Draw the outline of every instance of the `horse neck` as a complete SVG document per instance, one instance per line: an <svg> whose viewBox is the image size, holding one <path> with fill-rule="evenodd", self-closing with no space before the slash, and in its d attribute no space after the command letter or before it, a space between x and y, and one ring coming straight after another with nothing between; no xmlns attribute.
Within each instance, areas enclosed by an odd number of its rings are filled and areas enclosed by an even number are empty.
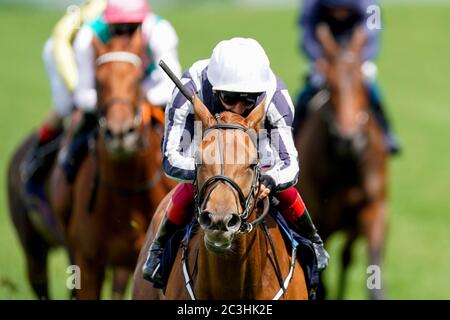
<svg viewBox="0 0 450 320"><path fill-rule="evenodd" d="M104 143L100 138L97 142L96 153L97 168L100 178L105 180L112 184L123 187L132 186L136 184L141 184L154 176L159 169L158 160L155 155L154 148L159 146L156 135L151 128L143 133L145 136L145 141L142 147L132 155L125 159L121 160L117 160L113 159L106 149Z"/></svg>
<svg viewBox="0 0 450 320"><path fill-rule="evenodd" d="M196 281L196 291L199 299L251 299L261 295L262 285L262 272L267 261L267 247L264 234L261 228L258 227L249 234L241 235L238 239L234 239L232 252L223 254L216 254L208 251L203 242L203 232L199 233L201 242L198 255L198 273Z"/></svg>

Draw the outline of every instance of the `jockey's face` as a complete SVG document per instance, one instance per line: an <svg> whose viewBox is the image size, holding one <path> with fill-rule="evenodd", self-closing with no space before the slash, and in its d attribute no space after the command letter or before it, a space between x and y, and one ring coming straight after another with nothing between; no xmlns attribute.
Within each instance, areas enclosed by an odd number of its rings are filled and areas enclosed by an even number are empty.
<svg viewBox="0 0 450 320"><path fill-rule="evenodd" d="M137 29L141 24L139 23L119 23L115 24L111 24L110 23L109 28L111 35L112 36L119 36L126 35L131 36Z"/></svg>
<svg viewBox="0 0 450 320"><path fill-rule="evenodd" d="M352 10L348 8L344 7L339 7L335 8L329 9L329 13L335 20L340 21L344 21L348 19L352 14Z"/></svg>
<svg viewBox="0 0 450 320"><path fill-rule="evenodd" d="M242 93L234 92L218 91L217 93L220 101L225 109L228 111L241 115L246 111L253 108L256 104L257 98L262 93Z"/></svg>

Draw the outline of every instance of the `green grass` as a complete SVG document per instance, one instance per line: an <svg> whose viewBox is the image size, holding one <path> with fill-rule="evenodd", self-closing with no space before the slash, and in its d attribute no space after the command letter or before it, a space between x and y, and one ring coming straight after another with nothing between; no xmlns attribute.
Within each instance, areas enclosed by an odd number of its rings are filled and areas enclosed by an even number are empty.
<svg viewBox="0 0 450 320"><path fill-rule="evenodd" d="M387 6L384 11L384 27L382 52L379 62L380 82L389 106L389 112L406 151L400 158L393 160L390 169L390 227L384 266L382 272L386 281L387 299L450 299L450 229L450 203L448 196L450 189L450 156L448 139L450 132L448 124L450 117L450 38L447 33L450 28L450 6ZM14 148L29 130L37 126L50 106L49 88L41 59L42 46L60 13L40 11L35 9L3 7L0 11L0 28L2 32L2 49L0 53L0 226L0 299L34 299L26 278L23 253L8 215L5 186L7 162ZM284 78L294 98L300 86L304 62L298 53L298 33L295 26L296 10L258 11L224 8L217 14L210 9L184 9L161 12L176 27L180 38L179 53L183 67L187 67L196 60L208 57L218 41L235 36L245 36L257 38L265 48L271 60L274 71ZM359 240L355 248L355 259L350 271L347 299L366 299L366 262L365 243ZM63 251L59 249L50 256L50 290L54 298L66 299L68 294L65 288L67 260ZM326 281L332 294L335 294L339 264L339 248L343 237L338 234L332 240L329 246L332 258Z"/></svg>

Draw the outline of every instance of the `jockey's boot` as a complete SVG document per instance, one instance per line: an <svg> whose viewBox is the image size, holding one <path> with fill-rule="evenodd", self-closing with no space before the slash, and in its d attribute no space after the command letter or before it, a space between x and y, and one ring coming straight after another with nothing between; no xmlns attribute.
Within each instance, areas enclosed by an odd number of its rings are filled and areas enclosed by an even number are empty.
<svg viewBox="0 0 450 320"><path fill-rule="evenodd" d="M97 124L97 115L94 113L90 113L84 112L81 120L74 132L66 152L61 162L61 165L65 174L67 182L71 185L74 181L77 173L82 161L88 152L89 140L92 135Z"/></svg>
<svg viewBox="0 0 450 320"><path fill-rule="evenodd" d="M372 108L375 114L375 116L381 127L383 132L385 141L389 154L394 155L399 154L401 150L400 142L392 130L384 109L379 105L378 107L373 105Z"/></svg>
<svg viewBox="0 0 450 320"><path fill-rule="evenodd" d="M44 179L52 165L55 156L58 150L62 135L63 129L61 128L50 128L49 126L45 125L40 128L38 134L38 138L35 142L25 160L24 166L22 171L23 179L26 183L26 188L28 192L33 192L40 184Z"/></svg>
<svg viewBox="0 0 450 320"><path fill-rule="evenodd" d="M148 256L143 268L143 275L144 279L153 283L155 288L163 288L164 285L160 268L160 264L162 255L169 241L172 236L181 226L176 224L172 222L168 219L167 215L164 215L152 244L149 249Z"/></svg>
<svg viewBox="0 0 450 320"><path fill-rule="evenodd" d="M372 83L369 87L368 90L370 105L373 112L377 121L381 127L385 138L385 142L387 147L388 152L392 155L400 154L401 150L401 146L399 141L393 131L388 117L386 113L380 91L376 83Z"/></svg>
<svg viewBox="0 0 450 320"><path fill-rule="evenodd" d="M194 198L194 189L192 183L180 183L176 188L172 195L169 207L161 222L157 233L149 250L147 259L143 268L143 275L145 279L153 283L155 288L163 288L164 285L161 272L160 265L161 256L166 246L173 234L182 227L185 226L188 219L192 218Z"/></svg>
<svg viewBox="0 0 450 320"><path fill-rule="evenodd" d="M304 212L294 223L296 230L298 234L308 239L312 242L315 252L317 260L317 264L319 271L323 270L328 266L329 258L329 253L325 250L323 241L318 233L306 208L305 208Z"/></svg>
<svg viewBox="0 0 450 320"><path fill-rule="evenodd" d="M328 264L329 256L326 250L325 250L323 242L316 229L301 197L297 190L293 186L277 194L276 197L280 202L279 207L282 214L290 223L298 234L308 239L312 242L316 256L318 269L320 271L326 268Z"/></svg>

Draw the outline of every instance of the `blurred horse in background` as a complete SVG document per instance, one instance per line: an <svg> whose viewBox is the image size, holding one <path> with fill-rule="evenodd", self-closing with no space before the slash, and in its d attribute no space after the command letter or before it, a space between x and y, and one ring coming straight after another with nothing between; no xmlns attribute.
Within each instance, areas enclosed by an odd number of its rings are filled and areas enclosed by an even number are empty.
<svg viewBox="0 0 450 320"><path fill-rule="evenodd" d="M328 27L322 24L317 30L317 35L326 55L318 64L318 68L326 77L328 88L318 93L311 101L310 106L312 110L309 114L301 131L296 134L295 141L301 157L301 178L297 186L314 217L315 222L324 241L337 231L344 231L346 238L342 255L342 267L339 280L338 299L344 298L347 270L351 261L352 246L360 234L366 238L368 246L368 264L381 267L387 223L386 197L387 193L387 157L382 132L369 108L369 103L361 70L361 51L366 38L363 30L357 28L346 48L340 48L335 41ZM383 299L383 288L376 288L369 291L370 299ZM325 287L321 284L321 296L325 297Z"/></svg>
<svg viewBox="0 0 450 320"><path fill-rule="evenodd" d="M142 268L150 245L171 198L167 196L161 203L149 228L145 245L142 250L135 270L133 294L133 299L303 299L308 299L308 292L304 272L293 251L286 247L280 227L271 215L266 215L269 209L269 199L265 199L263 209L256 206L259 183L258 153L256 147L256 137L252 137L265 115L264 101L245 118L229 112L224 112L214 118L198 98L194 96L194 108L196 117L203 121L204 133L199 149L199 163L196 170L196 179L194 183L196 203L195 208L199 229L192 230L192 239L184 240L175 253L176 257L170 273L164 295L149 282L143 279ZM244 160L237 163L235 155ZM213 160L207 156L214 156Z"/></svg>
<svg viewBox="0 0 450 320"><path fill-rule="evenodd" d="M73 206L67 233L69 246L73 255L75 264L81 268L81 289L76 291L76 296L81 299L99 299L106 267L111 266L132 272L135 267L140 250L143 244L147 228L158 205L165 195L174 187L175 183L164 176L161 168L162 160L160 145L162 130L155 129L155 112L162 112L157 108L141 100L140 86L143 73L141 66L135 63L143 49L142 36L139 29L131 38L114 37L106 46L94 39L94 46L98 57L97 62L96 76L99 101L99 128L98 137L90 154L81 166L73 189ZM122 274L122 279L128 279Z"/></svg>
<svg viewBox="0 0 450 320"><path fill-rule="evenodd" d="M143 74L141 67L131 62L138 60L143 48L142 37L139 30L131 37L115 37L105 46L94 37L94 44L97 58L113 53L96 66L96 78L99 101L97 137L91 141L89 155L84 159L73 186L67 184L64 174L56 160L51 164L52 168L44 183L45 196L49 205L31 205L24 191L24 183L20 174L20 166L35 136L31 135L16 151L10 164L8 183L9 199L11 215L26 253L28 275L33 288L39 298L48 298L47 260L48 250L57 245L66 245L69 250L70 263L81 268L81 288L73 292L78 299L99 299L106 267L110 265L114 269L113 298L123 298L130 271L134 270L140 249L143 244L147 228L159 202L175 184L163 175L161 168L160 144L164 117L162 111L141 99L140 86ZM64 150L81 116L76 112L61 144Z"/></svg>

